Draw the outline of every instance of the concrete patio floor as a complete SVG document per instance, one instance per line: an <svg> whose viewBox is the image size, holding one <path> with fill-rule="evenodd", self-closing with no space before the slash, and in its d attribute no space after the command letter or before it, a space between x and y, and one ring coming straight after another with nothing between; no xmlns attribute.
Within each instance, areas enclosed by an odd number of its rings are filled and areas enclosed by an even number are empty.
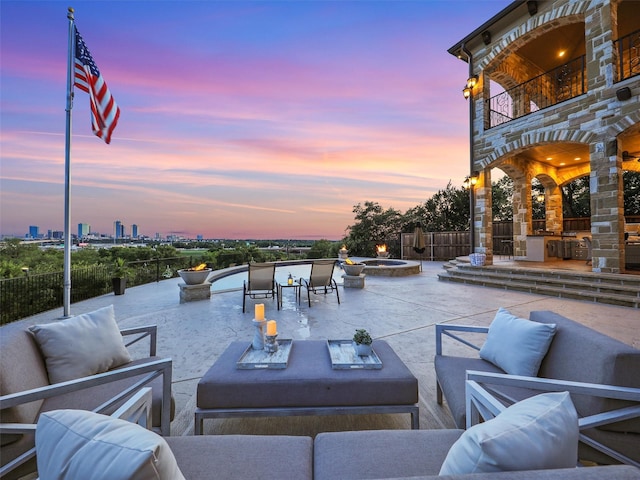
<svg viewBox="0 0 640 480"><path fill-rule="evenodd" d="M247 312L242 313L242 290L213 293L210 299L179 304L179 278L127 289L124 296L106 295L71 305L71 315L77 315L111 304L115 307L116 317L121 327L158 324L158 355L173 358L173 390L177 403L176 421L172 425L172 435L192 434L196 386L199 380L232 340L246 340L249 345L253 335L253 303L265 303L266 319L277 319L279 336L296 340L351 338L356 328L367 328L374 338L387 340L419 380L421 428L453 428L453 422L446 407L436 405L433 359L435 353L434 324L439 323L489 325L499 307L504 307L519 316L527 318L531 310L552 310L640 349L640 314L635 309L438 281L437 274L442 268L442 262L425 262L421 274L404 277L367 276L365 289L340 288L341 305L337 303L335 294L313 296L311 309L304 300L299 306L292 290L285 289L282 310L278 311L275 300L248 301ZM61 318L62 308L22 320L28 324L49 322Z"/></svg>

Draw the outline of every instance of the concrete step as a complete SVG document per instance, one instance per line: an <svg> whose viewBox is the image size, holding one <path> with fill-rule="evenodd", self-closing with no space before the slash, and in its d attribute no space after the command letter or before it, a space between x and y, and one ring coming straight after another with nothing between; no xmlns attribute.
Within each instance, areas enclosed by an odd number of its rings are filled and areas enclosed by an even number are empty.
<svg viewBox="0 0 640 480"><path fill-rule="evenodd" d="M519 281L535 285L550 286L555 288L587 290L597 293L605 293L629 295L633 297L640 297L640 279L625 280L618 278L605 278L600 276L549 272L545 275L544 273L509 269L494 269L482 267L467 267L460 265L453 269L448 270L454 275L473 276L477 278L515 281Z"/></svg>
<svg viewBox="0 0 640 480"><path fill-rule="evenodd" d="M440 280L532 293L557 297L585 300L600 303L618 305L640 309L640 277L634 276L603 274L589 274L576 272L536 269L491 267L493 266L473 267L468 263L458 261L450 263L438 276Z"/></svg>

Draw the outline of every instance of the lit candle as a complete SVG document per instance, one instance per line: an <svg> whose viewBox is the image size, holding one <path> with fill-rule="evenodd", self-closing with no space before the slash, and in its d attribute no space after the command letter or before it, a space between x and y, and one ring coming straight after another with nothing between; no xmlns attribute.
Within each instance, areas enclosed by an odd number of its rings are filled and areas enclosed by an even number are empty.
<svg viewBox="0 0 640 480"><path fill-rule="evenodd" d="M265 317L264 312L264 304L256 304L255 307L255 311L254 316L255 320L260 321L264 321Z"/></svg>
<svg viewBox="0 0 640 480"><path fill-rule="evenodd" d="M276 335L277 333L277 328L276 321L274 320L269 320L267 323L267 330L266 334L270 336Z"/></svg>

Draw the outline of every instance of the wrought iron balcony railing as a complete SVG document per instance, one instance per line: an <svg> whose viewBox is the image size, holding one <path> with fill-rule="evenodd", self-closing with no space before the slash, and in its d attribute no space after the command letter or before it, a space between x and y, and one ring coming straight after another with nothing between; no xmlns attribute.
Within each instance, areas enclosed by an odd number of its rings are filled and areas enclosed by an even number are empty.
<svg viewBox="0 0 640 480"><path fill-rule="evenodd" d="M613 42L617 52L618 62L618 81L620 81L640 74L640 29Z"/></svg>
<svg viewBox="0 0 640 480"><path fill-rule="evenodd" d="M585 56L581 56L567 63L492 97L486 101L489 113L486 128L491 128L524 116L541 109L549 107L586 93L586 73Z"/></svg>

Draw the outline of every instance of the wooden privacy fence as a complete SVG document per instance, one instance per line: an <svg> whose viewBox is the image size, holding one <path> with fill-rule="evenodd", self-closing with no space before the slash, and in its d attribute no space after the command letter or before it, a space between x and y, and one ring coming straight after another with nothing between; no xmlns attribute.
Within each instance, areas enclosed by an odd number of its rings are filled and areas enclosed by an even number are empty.
<svg viewBox="0 0 640 480"><path fill-rule="evenodd" d="M470 240L468 231L457 232L425 232L424 236L425 244L425 250L422 256L422 260L449 260L460 256L464 256L470 254ZM401 237L402 259L420 260L421 255L415 252L413 247L414 233L402 233Z"/></svg>

